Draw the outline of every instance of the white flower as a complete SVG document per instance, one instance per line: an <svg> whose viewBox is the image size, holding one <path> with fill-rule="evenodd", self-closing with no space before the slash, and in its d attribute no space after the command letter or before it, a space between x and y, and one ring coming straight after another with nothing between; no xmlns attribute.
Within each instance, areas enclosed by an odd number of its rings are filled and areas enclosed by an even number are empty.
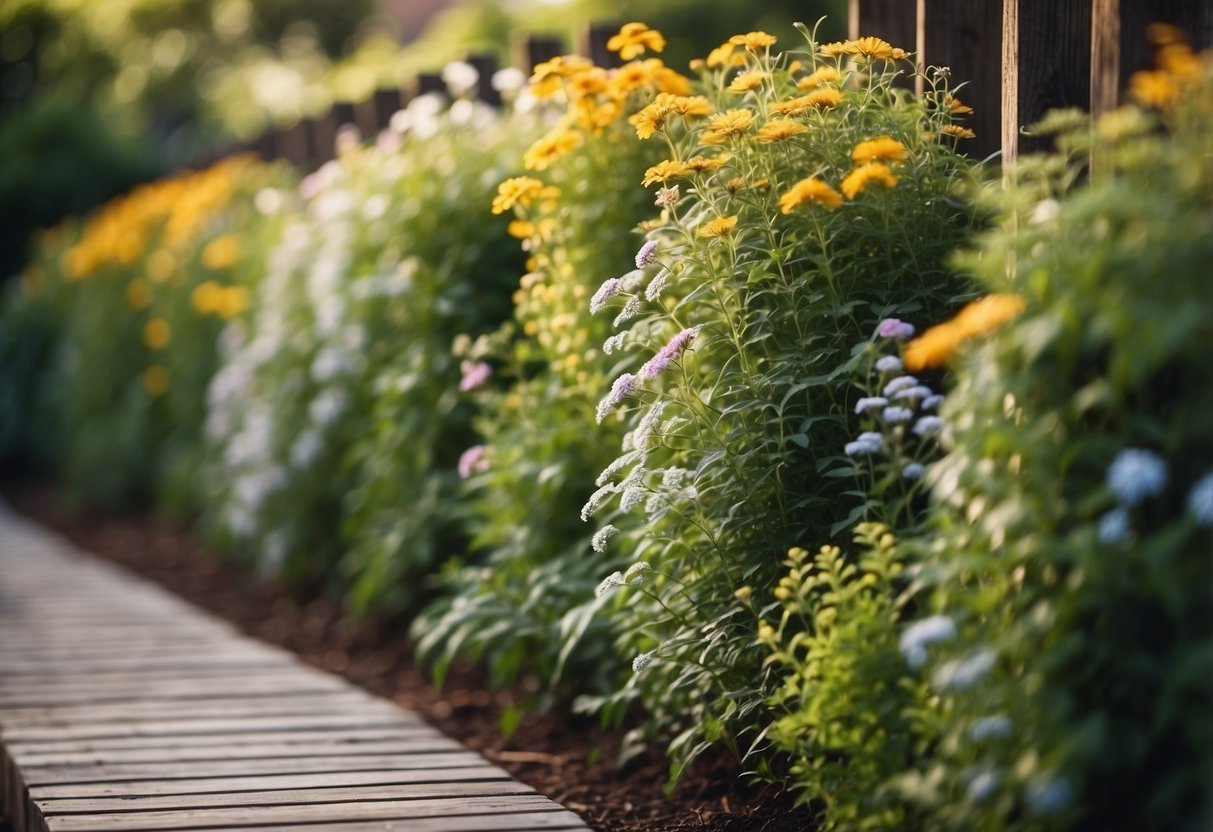
<svg viewBox="0 0 1213 832"><path fill-rule="evenodd" d="M520 91L526 82L526 75L521 70L514 67L506 67L495 72L491 80L492 88L507 97Z"/></svg>
<svg viewBox="0 0 1213 832"><path fill-rule="evenodd" d="M589 517L598 509L607 495L615 492L618 488L611 484L606 484L596 490L590 497L581 509L580 517L583 522L588 522Z"/></svg>
<svg viewBox="0 0 1213 832"><path fill-rule="evenodd" d="M635 673L639 673L643 671L652 664L655 658L655 651L649 651L638 655L633 659L632 668Z"/></svg>
<svg viewBox="0 0 1213 832"><path fill-rule="evenodd" d="M928 416L920 417L914 426L913 431L916 435L923 436L932 435L940 431L943 425L942 421L938 416Z"/></svg>
<svg viewBox="0 0 1213 832"><path fill-rule="evenodd" d="M973 685L994 667L996 655L991 649L981 649L964 658L950 661L939 667L933 676L933 685L942 690L963 690Z"/></svg>
<svg viewBox="0 0 1213 832"><path fill-rule="evenodd" d="M899 639L899 650L912 668L919 668L926 662L927 656L925 648L934 643L951 639L955 636L956 631L954 622L949 616L935 615L915 622L907 627L902 633Z"/></svg>
<svg viewBox="0 0 1213 832"><path fill-rule="evenodd" d="M862 397L857 401L854 409L856 414L862 414L870 409L882 408L888 405L888 399L884 397L875 396L873 397Z"/></svg>
<svg viewBox="0 0 1213 832"><path fill-rule="evenodd" d="M627 330L616 334L606 339L602 345L602 349L605 354L610 355L623 346L628 335Z"/></svg>
<svg viewBox="0 0 1213 832"><path fill-rule="evenodd" d="M1098 541L1105 544L1112 544L1122 542L1127 539L1131 531L1131 523L1128 511L1125 507L1119 506L1104 514L1099 520L1097 534Z"/></svg>
<svg viewBox="0 0 1213 832"><path fill-rule="evenodd" d="M875 364L875 369L880 372L885 373L892 373L899 372L904 368L901 359L896 356L886 355L877 360Z"/></svg>
<svg viewBox="0 0 1213 832"><path fill-rule="evenodd" d="M595 481L596 486L601 487L606 485L614 479L615 475L627 466L639 460L641 456L640 452L633 450L623 454L607 466L598 476Z"/></svg>
<svg viewBox="0 0 1213 832"><path fill-rule="evenodd" d="M596 597L601 597L609 591L616 587L624 584L623 576L620 571L615 571L600 582L595 591Z"/></svg>
<svg viewBox="0 0 1213 832"><path fill-rule="evenodd" d="M623 323L635 317L639 312L641 308L641 302L639 297L632 296L628 301L621 312L617 315L613 322L613 327L618 327Z"/></svg>
<svg viewBox="0 0 1213 832"><path fill-rule="evenodd" d="M678 202L680 197L679 189L679 185L676 184L670 187L665 187L658 190L654 204L659 207L668 207L672 206Z"/></svg>
<svg viewBox="0 0 1213 832"><path fill-rule="evenodd" d="M630 566L623 576L624 582L630 586L636 586L643 585L647 579L647 574L651 569L650 565L644 561L638 561Z"/></svg>
<svg viewBox="0 0 1213 832"><path fill-rule="evenodd" d="M589 306L589 310L591 314L595 314L605 307L606 303L620 290L620 278L609 278L599 287L591 298Z"/></svg>
<svg viewBox="0 0 1213 832"><path fill-rule="evenodd" d="M670 273L668 269L662 268L649 283L645 290L644 296L647 301L652 302L658 302L667 284Z"/></svg>
<svg viewBox="0 0 1213 832"><path fill-rule="evenodd" d="M608 539L620 530L612 524L608 524L597 531L593 536L591 542L592 549L596 552L601 553L605 552Z"/></svg>
<svg viewBox="0 0 1213 832"><path fill-rule="evenodd" d="M620 508L625 512L630 511L645 501L646 495L646 490L638 486L631 486L624 490L620 500Z"/></svg>
<svg viewBox="0 0 1213 832"><path fill-rule="evenodd" d="M1208 473L1193 486L1188 495L1186 503L1188 512L1193 516L1198 524L1204 527L1213 527L1213 473Z"/></svg>
<svg viewBox="0 0 1213 832"><path fill-rule="evenodd" d="M924 400L931 397L933 393L930 388L920 384L911 386L900 390L895 394L894 398L899 401L912 400Z"/></svg>
<svg viewBox="0 0 1213 832"><path fill-rule="evenodd" d="M906 375L897 377L889 381L883 389L884 396L891 397L901 390L909 388L918 385L918 379L913 376Z"/></svg>
<svg viewBox="0 0 1213 832"><path fill-rule="evenodd" d="M443 68L441 76L453 97L461 97L475 87L479 80L479 71L472 65L464 61L452 61Z"/></svg>
<svg viewBox="0 0 1213 832"><path fill-rule="evenodd" d="M1126 448L1117 455L1107 471L1107 484L1120 503L1126 506L1135 506L1147 498L1159 494L1164 489L1167 479L1166 464L1159 456L1150 451L1136 448Z"/></svg>

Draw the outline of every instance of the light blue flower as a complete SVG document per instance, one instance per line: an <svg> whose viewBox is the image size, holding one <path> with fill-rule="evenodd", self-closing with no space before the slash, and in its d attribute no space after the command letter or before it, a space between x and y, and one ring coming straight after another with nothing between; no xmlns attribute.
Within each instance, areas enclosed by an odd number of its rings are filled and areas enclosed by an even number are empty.
<svg viewBox="0 0 1213 832"><path fill-rule="evenodd" d="M954 621L947 615L934 615L915 622L903 630L899 639L899 650L910 666L916 669L925 664L927 658L926 647L934 643L951 639L955 636L956 631Z"/></svg>
<svg viewBox="0 0 1213 832"><path fill-rule="evenodd" d="M1196 520L1198 524L1204 527L1213 527L1213 472L1202 477L1192 488L1188 495L1186 503L1188 511Z"/></svg>
<svg viewBox="0 0 1213 832"><path fill-rule="evenodd" d="M1127 509L1121 505L1104 514L1099 520L1097 534L1099 542L1106 544L1120 543L1127 539L1131 530L1130 516Z"/></svg>
<svg viewBox="0 0 1213 832"><path fill-rule="evenodd" d="M938 416L929 415L919 418L912 431L919 436L926 436L936 434L942 429L943 421Z"/></svg>
<svg viewBox="0 0 1213 832"><path fill-rule="evenodd" d="M882 413L882 419L887 424L900 424L910 421L913 417L912 411L907 408L898 406L891 406L885 408Z"/></svg>
<svg viewBox="0 0 1213 832"><path fill-rule="evenodd" d="M845 444L844 449L844 453L848 456L853 457L864 456L874 454L880 452L880 446L869 442L862 442L857 440Z"/></svg>
<svg viewBox="0 0 1213 832"><path fill-rule="evenodd" d="M928 397L922 401L921 408L925 410L932 410L937 409L939 405L943 402L944 398L943 394L935 394Z"/></svg>
<svg viewBox="0 0 1213 832"><path fill-rule="evenodd" d="M917 480L921 478L925 472L925 468L921 463L913 462L906 465L902 470L902 477L908 480Z"/></svg>
<svg viewBox="0 0 1213 832"><path fill-rule="evenodd" d="M1040 815L1053 815L1068 807L1072 798L1072 789L1067 780L1063 778L1045 775L1035 778L1028 784L1026 794L1027 803L1033 812Z"/></svg>
<svg viewBox="0 0 1213 832"><path fill-rule="evenodd" d="M875 369L882 373L892 373L899 372L904 368L901 359L895 356L887 355L877 360L875 364Z"/></svg>
<svg viewBox="0 0 1213 832"><path fill-rule="evenodd" d="M1119 453L1110 466L1107 473L1107 484L1119 502L1126 506L1135 506L1147 498L1161 493L1167 483L1167 472L1166 465L1162 458L1150 451L1136 448L1126 448Z"/></svg>
<svg viewBox="0 0 1213 832"><path fill-rule="evenodd" d="M962 690L972 686L990 671L995 663L995 655L992 650L984 649L975 652L964 658L949 661L938 668L932 678L934 685L941 690Z"/></svg>
<svg viewBox="0 0 1213 832"><path fill-rule="evenodd" d="M994 715L977 719L971 725L968 732L971 739L978 742L993 738L1001 738L1006 736L1010 733L1012 725L1011 720L1004 715Z"/></svg>
<svg viewBox="0 0 1213 832"><path fill-rule="evenodd" d="M924 385L919 384L897 391L894 398L900 401L913 400L925 400L933 395L932 390Z"/></svg>
<svg viewBox="0 0 1213 832"><path fill-rule="evenodd" d="M999 785L1001 779L995 771L986 768L971 779L967 788L968 797L974 803L980 803L987 799Z"/></svg>
<svg viewBox="0 0 1213 832"><path fill-rule="evenodd" d="M873 397L864 397L859 399L855 406L855 414L862 414L870 409L882 408L888 405L888 399L884 397L875 396Z"/></svg>
<svg viewBox="0 0 1213 832"><path fill-rule="evenodd" d="M883 394L887 397L891 397L901 390L915 386L919 383L917 377L906 375L897 377L889 381L883 389Z"/></svg>

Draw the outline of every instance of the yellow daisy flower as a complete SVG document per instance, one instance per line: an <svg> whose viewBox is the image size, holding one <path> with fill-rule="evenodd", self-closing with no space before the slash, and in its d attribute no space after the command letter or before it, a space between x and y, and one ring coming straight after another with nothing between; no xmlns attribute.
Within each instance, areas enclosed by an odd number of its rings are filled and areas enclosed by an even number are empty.
<svg viewBox="0 0 1213 832"><path fill-rule="evenodd" d="M880 136L873 139L862 141L856 145L852 152L851 156L854 161L861 164L869 162L889 160L890 161L901 161L907 158L908 153L906 147L899 141L888 136Z"/></svg>
<svg viewBox="0 0 1213 832"><path fill-rule="evenodd" d="M788 214L795 209L807 203L811 203L821 205L831 210L838 208L842 202L842 196L827 183L819 178L810 176L799 181L793 185L791 189L780 197L780 207L781 213Z"/></svg>
<svg viewBox="0 0 1213 832"><path fill-rule="evenodd" d="M729 40L730 43L741 46L750 51L756 53L767 48L776 43L777 39L773 36L765 32L759 31L752 31L752 32L732 36Z"/></svg>
<svg viewBox="0 0 1213 832"><path fill-rule="evenodd" d="M754 112L746 108L738 108L715 115L708 121L707 128L702 137L703 142L711 144L718 144L723 142L729 137L743 133L748 129L754 118Z"/></svg>
<svg viewBox="0 0 1213 832"><path fill-rule="evenodd" d="M732 232L738 221L738 215L731 215L733 216L718 217L710 221L700 228L698 232L698 236L706 238L716 238L726 236Z"/></svg>
<svg viewBox="0 0 1213 832"><path fill-rule="evenodd" d="M758 132L755 137L758 142L769 143L785 140L791 137L808 131L808 127L801 123L790 119L773 119L765 124Z"/></svg>
<svg viewBox="0 0 1213 832"><path fill-rule="evenodd" d="M951 320L931 328L905 346L903 360L906 369L913 372L942 365L948 361L963 343L974 338L990 333L1021 313L1026 308L1023 298L1015 294L998 293L985 296L967 305Z"/></svg>
<svg viewBox="0 0 1213 832"><path fill-rule="evenodd" d="M898 180L889 167L881 162L870 162L861 165L853 170L845 177L840 186L843 193L848 199L853 199L865 190L870 183L879 183L888 189L895 186Z"/></svg>
<svg viewBox="0 0 1213 832"><path fill-rule="evenodd" d="M492 201L492 214L500 214L512 209L516 204L525 207L529 207L536 197L540 195L544 188L544 183L537 178L523 176L510 178L500 183L497 194Z"/></svg>
<svg viewBox="0 0 1213 832"><path fill-rule="evenodd" d="M607 43L607 49L619 53L621 59L625 61L631 60L647 50L662 52L667 42L663 35L656 30L650 29L645 23L631 22L623 25L618 33L610 38Z"/></svg>

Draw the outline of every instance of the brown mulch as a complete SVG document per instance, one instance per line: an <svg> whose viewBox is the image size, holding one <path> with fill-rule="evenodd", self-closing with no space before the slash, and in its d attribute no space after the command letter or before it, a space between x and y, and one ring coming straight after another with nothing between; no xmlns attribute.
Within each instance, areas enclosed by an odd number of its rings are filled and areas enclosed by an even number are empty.
<svg viewBox="0 0 1213 832"><path fill-rule="evenodd" d="M410 647L397 628L351 621L334 602L320 597L300 603L275 584L254 578L202 545L181 528L151 517L112 517L90 511L70 511L54 488L11 479L0 483L5 499L18 511L55 530L77 544L154 581L203 608L234 623L247 634L294 651L310 664L341 675L356 685L401 704L526 783L581 815L592 828L606 832L796 832L814 829L810 814L770 787L752 785L738 775L736 762L716 759L685 773L672 797L662 793L668 766L658 751L645 754L620 771L613 764L619 743L593 721L556 714L529 715L507 741L499 730L501 714L510 702L511 693L487 691L476 668L462 666L451 671L441 691L435 688L426 670L414 664Z"/></svg>

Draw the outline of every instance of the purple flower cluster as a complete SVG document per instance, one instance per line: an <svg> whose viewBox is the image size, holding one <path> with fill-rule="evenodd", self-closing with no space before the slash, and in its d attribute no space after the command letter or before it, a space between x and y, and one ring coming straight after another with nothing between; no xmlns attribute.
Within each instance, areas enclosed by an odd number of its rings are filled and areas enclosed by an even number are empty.
<svg viewBox="0 0 1213 832"><path fill-rule="evenodd" d="M599 288L591 298L589 307L591 314L595 314L601 310L609 299L619 292L620 286L620 278L608 278Z"/></svg>
<svg viewBox="0 0 1213 832"><path fill-rule="evenodd" d="M911 337L915 334L915 330L914 326L895 318L887 318L880 322L877 329L877 334L881 337L891 339L905 339Z"/></svg>
<svg viewBox="0 0 1213 832"><path fill-rule="evenodd" d="M656 251L658 245L657 241L648 240L635 255L635 264L637 269L642 269L657 262Z"/></svg>
<svg viewBox="0 0 1213 832"><path fill-rule="evenodd" d="M475 473L487 470L488 464L485 446L481 445L475 445L465 450L461 455L457 464L457 470L461 479L467 479Z"/></svg>
<svg viewBox="0 0 1213 832"><path fill-rule="evenodd" d="M615 380L608 395L601 400L597 407L596 414L597 422L601 423L608 413L635 389L637 378L634 374L624 373Z"/></svg>
<svg viewBox="0 0 1213 832"><path fill-rule="evenodd" d="M652 380L666 370L673 361L683 353L689 344L698 334L700 327L696 326L682 330L676 335L655 355L651 358L641 367L639 375L646 380Z"/></svg>

